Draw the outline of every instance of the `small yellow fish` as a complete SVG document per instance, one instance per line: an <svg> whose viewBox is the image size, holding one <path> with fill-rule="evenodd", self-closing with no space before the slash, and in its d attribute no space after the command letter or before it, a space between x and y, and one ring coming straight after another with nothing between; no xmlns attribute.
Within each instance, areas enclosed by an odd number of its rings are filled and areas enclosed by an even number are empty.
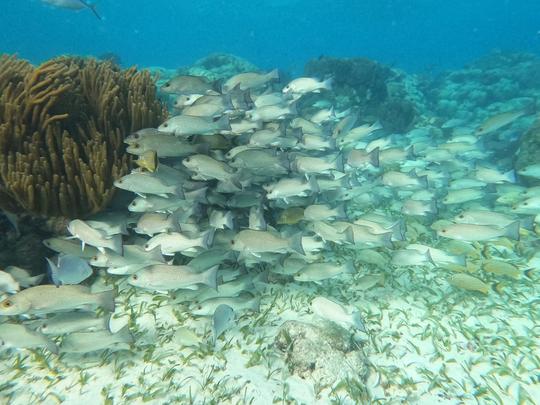
<svg viewBox="0 0 540 405"><path fill-rule="evenodd" d="M286 209L281 212L277 221L277 224L285 224L292 225L297 223L301 221L304 217L304 209L300 207L292 207Z"/></svg>
<svg viewBox="0 0 540 405"><path fill-rule="evenodd" d="M477 291L487 295L489 293L490 287L487 283L477 278L464 273L456 273L449 279L449 283L455 287L471 291Z"/></svg>
<svg viewBox="0 0 540 405"><path fill-rule="evenodd" d="M513 264L502 261L496 260L488 260L484 262L483 267L484 271L492 273L498 275L502 276L506 276L515 279L520 279L522 275L528 276L528 273L520 270L515 266Z"/></svg>
<svg viewBox="0 0 540 405"><path fill-rule="evenodd" d="M364 291L372 288L377 285L384 286L385 278L384 272L379 274L365 275L359 278L354 282L355 288L360 289L358 290Z"/></svg>
<svg viewBox="0 0 540 405"><path fill-rule="evenodd" d="M154 172L157 168L158 164L157 153L153 150L149 150L140 155L138 159L134 161L138 166L150 172Z"/></svg>
<svg viewBox="0 0 540 405"><path fill-rule="evenodd" d="M482 136L488 134L497 130L513 122L519 118L527 114L527 110L518 110L516 111L512 111L500 113L493 116L487 119L476 129L475 134L478 136Z"/></svg>

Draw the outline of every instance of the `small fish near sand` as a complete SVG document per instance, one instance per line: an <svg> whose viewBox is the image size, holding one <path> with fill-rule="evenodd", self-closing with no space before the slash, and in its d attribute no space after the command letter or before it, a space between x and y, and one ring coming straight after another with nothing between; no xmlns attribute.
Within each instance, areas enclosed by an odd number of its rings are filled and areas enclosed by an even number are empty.
<svg viewBox="0 0 540 405"><path fill-rule="evenodd" d="M91 10L94 15L100 20L103 18L98 13L96 9L96 5L92 4L87 1L83 0L40 0L45 3L56 7L68 9L78 11L78 10L87 9Z"/></svg>
<svg viewBox="0 0 540 405"><path fill-rule="evenodd" d="M114 311L114 291L107 291L100 293L92 293L89 287L77 285L66 285L57 287L53 285L40 285L23 290L7 298L0 302L0 315L8 316L13 315L39 315L51 313L78 310L91 310L97 307L101 307L106 310L110 311Z"/></svg>
<svg viewBox="0 0 540 405"><path fill-rule="evenodd" d="M52 282L57 286L69 284L78 284L90 277L93 273L91 268L87 261L75 255L59 255L56 265L51 259L47 258L49 274Z"/></svg>

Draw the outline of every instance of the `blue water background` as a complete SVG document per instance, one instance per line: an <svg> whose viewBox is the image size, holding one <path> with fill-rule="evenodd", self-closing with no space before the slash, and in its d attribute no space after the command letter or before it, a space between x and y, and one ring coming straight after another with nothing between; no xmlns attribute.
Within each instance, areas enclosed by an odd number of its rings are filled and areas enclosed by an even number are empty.
<svg viewBox="0 0 540 405"><path fill-rule="evenodd" d="M120 56L124 65L136 64L141 66L158 65L171 68L189 64L212 52L228 52L244 57L263 68L279 67L299 74L308 59L321 55L340 56L364 56L414 72L430 71L458 67L492 50L540 52L540 0L350 0L273 0L186 1L182 0L96 0L97 8L104 19L100 21L88 10L77 12L51 7L38 0L2 0L2 11L0 15L0 52L16 53L35 62L66 53L92 55L114 52Z"/></svg>

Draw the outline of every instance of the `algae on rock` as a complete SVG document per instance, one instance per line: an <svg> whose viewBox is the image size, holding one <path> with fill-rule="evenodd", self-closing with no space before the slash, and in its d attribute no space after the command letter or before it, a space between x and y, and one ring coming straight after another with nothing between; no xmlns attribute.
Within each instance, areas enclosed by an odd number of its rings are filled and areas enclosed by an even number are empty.
<svg viewBox="0 0 540 405"><path fill-rule="evenodd" d="M341 382L352 378L363 384L368 375L367 360L359 345L354 341L351 333L332 322L324 321L317 325L294 321L286 321L280 328L275 340L276 347L286 355L285 361L291 373L299 376L304 379L309 378L322 387L332 387Z"/></svg>

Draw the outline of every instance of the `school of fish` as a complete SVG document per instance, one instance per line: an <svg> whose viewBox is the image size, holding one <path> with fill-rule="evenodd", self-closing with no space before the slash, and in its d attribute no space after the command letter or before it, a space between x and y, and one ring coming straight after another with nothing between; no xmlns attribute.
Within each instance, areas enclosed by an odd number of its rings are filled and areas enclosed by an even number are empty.
<svg viewBox="0 0 540 405"><path fill-rule="evenodd" d="M303 77L282 85L277 71L240 73L219 84L197 76L176 76L159 89L171 100L171 109L176 113L156 128L141 129L124 139L137 167L114 183L119 188L135 194L126 212L106 212L87 219L75 219L68 224L69 238L50 238L43 243L60 255L48 259L50 285L31 277L24 269L10 268L0 272L0 293L7 295L0 303L0 316L14 317L0 324L0 344L7 348L45 348L53 352L82 353L105 349L128 349L135 341L127 327L112 331L108 320L114 311L114 290L97 290L83 284L97 272L106 272L133 288L159 292L175 291L170 305L188 302L194 316L208 317L214 343L233 325L235 317L260 308L254 282L269 282L270 275L291 282L322 284L335 277L350 277L351 287L365 289L384 284L386 274L401 266L425 266L438 270L452 288L496 295L502 281L527 279L537 258L532 250L522 249L519 257L507 261L503 252L513 251L518 239L536 239L540 205L540 188L520 185L517 175L540 180L540 167L534 164L517 173L498 167L484 141L494 133L528 114L518 111L495 115L483 122L447 129L427 124L401 134L388 133L378 121L362 116L353 108L343 111L304 102L307 93L322 101L332 89L332 81ZM351 311L321 295L312 299L312 311L323 318L362 331L370 328L360 319L361 308Z"/></svg>

